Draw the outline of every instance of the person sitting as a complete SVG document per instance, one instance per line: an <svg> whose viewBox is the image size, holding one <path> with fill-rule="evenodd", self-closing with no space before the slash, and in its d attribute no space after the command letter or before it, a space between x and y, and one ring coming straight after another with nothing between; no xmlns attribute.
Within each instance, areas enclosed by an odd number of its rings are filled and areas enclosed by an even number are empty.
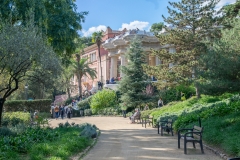
<svg viewBox="0 0 240 160"><path fill-rule="evenodd" d="M149 110L149 107L147 103L146 106L145 105L144 110Z"/></svg>
<svg viewBox="0 0 240 160"><path fill-rule="evenodd" d="M135 123L135 119L139 118L141 114L139 109L137 108L136 107L135 112L131 117L129 117L131 121L130 123L132 124Z"/></svg>
<svg viewBox="0 0 240 160"><path fill-rule="evenodd" d="M113 76L110 80L110 84L115 84L115 80Z"/></svg>

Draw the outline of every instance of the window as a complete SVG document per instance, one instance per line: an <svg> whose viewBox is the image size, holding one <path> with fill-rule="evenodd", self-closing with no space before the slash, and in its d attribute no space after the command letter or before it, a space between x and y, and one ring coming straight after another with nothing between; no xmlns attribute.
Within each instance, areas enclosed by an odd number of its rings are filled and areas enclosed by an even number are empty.
<svg viewBox="0 0 240 160"><path fill-rule="evenodd" d="M90 55L90 62L96 61L96 52L92 53Z"/></svg>

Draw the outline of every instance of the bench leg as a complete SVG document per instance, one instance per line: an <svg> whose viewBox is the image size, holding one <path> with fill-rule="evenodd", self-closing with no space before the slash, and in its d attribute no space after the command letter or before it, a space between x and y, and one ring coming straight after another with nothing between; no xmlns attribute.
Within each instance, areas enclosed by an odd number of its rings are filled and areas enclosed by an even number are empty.
<svg viewBox="0 0 240 160"><path fill-rule="evenodd" d="M187 143L184 138L184 154L187 154Z"/></svg>
<svg viewBox="0 0 240 160"><path fill-rule="evenodd" d="M163 136L163 129L161 125L161 136Z"/></svg>
<svg viewBox="0 0 240 160"><path fill-rule="evenodd" d="M178 148L180 148L180 141L181 137L179 133L178 134Z"/></svg>
<svg viewBox="0 0 240 160"><path fill-rule="evenodd" d="M191 142L193 143L193 148L197 148L195 146L195 142Z"/></svg>
<svg viewBox="0 0 240 160"><path fill-rule="evenodd" d="M173 129L171 127L171 131L173 137Z"/></svg>
<svg viewBox="0 0 240 160"><path fill-rule="evenodd" d="M145 129L146 127L146 123L147 123L145 118Z"/></svg>
<svg viewBox="0 0 240 160"><path fill-rule="evenodd" d="M159 122L157 126L158 128L158 135L159 133L159 126L160 128Z"/></svg>
<svg viewBox="0 0 240 160"><path fill-rule="evenodd" d="M200 144L199 142L201 149L202 153L204 153L202 141L200 141Z"/></svg>
<svg viewBox="0 0 240 160"><path fill-rule="evenodd" d="M143 126L143 118L142 120L142 128Z"/></svg>

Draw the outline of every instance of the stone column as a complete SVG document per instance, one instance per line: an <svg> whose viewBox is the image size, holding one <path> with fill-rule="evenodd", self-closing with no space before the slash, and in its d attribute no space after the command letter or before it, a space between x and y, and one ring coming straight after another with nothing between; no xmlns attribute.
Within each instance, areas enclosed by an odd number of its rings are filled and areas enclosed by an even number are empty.
<svg viewBox="0 0 240 160"><path fill-rule="evenodd" d="M127 64L127 60L124 54L119 55L121 56L121 67L124 66L128 65ZM121 70L120 72L120 77L123 77L124 75L124 74Z"/></svg>
<svg viewBox="0 0 240 160"><path fill-rule="evenodd" d="M112 56L111 58L111 62L110 75L110 79L113 77L117 77L117 56Z"/></svg>

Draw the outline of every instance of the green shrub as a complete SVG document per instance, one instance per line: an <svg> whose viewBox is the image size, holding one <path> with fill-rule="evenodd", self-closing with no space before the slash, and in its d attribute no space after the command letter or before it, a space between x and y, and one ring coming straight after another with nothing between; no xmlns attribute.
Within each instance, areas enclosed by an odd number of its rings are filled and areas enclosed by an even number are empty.
<svg viewBox="0 0 240 160"><path fill-rule="evenodd" d="M14 136L17 134L15 133L8 128L6 127L1 127L0 130L0 137L3 136Z"/></svg>
<svg viewBox="0 0 240 160"><path fill-rule="evenodd" d="M90 109L85 109L84 111L84 115L87 116L91 116L92 114L92 110Z"/></svg>
<svg viewBox="0 0 240 160"><path fill-rule="evenodd" d="M49 112L52 101L51 99L42 99L40 100L20 100L6 101L4 104L4 110L7 112L26 111L31 111L38 110L40 112Z"/></svg>
<svg viewBox="0 0 240 160"><path fill-rule="evenodd" d="M104 89L100 91L93 95L91 99L90 104L93 114L99 113L98 112L98 111L104 108L107 108L112 107L117 105L116 102L117 104L116 97L117 99L115 91L107 89Z"/></svg>
<svg viewBox="0 0 240 160"><path fill-rule="evenodd" d="M90 101L92 96L91 96L87 98L78 102L78 104L77 104L79 109L90 109Z"/></svg>
<svg viewBox="0 0 240 160"><path fill-rule="evenodd" d="M20 123L29 124L30 120L30 113L24 112L5 112L4 114L3 112L3 116L2 125L5 126L14 126Z"/></svg>

